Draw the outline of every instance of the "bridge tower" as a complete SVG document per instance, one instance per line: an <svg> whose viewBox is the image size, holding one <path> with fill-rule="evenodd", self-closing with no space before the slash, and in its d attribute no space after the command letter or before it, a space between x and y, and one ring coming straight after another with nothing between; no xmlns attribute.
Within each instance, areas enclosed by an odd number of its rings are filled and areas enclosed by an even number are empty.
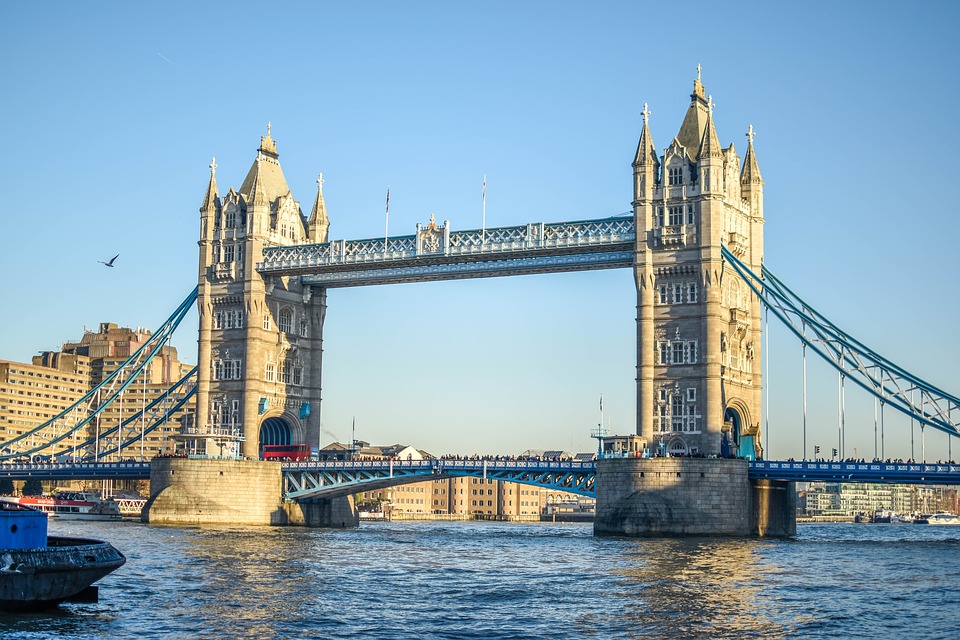
<svg viewBox="0 0 960 640"><path fill-rule="evenodd" d="M216 163L212 163L209 183L200 212L198 383L195 432L220 446L220 451L207 451L207 455L237 453L249 458L259 458L262 444L319 444L320 424L322 333L326 304L326 289L301 284L299 276L260 276L256 269L264 247L326 242L329 224L322 192L322 174L310 217L304 216L285 179L269 124L255 159L238 192L231 188L221 199L215 177Z"/></svg>
<svg viewBox="0 0 960 640"><path fill-rule="evenodd" d="M644 104L642 132L634 162L634 211L637 233L634 269L638 295L637 386L637 432L656 450L670 454L737 455L749 457L760 453L761 395L761 304L721 256L723 244L759 273L763 255L763 183L754 151L752 125L748 131L747 151L742 161L733 144L722 149L714 126L712 101L705 93L698 70L691 101L679 131L659 156L649 128L650 113Z"/></svg>

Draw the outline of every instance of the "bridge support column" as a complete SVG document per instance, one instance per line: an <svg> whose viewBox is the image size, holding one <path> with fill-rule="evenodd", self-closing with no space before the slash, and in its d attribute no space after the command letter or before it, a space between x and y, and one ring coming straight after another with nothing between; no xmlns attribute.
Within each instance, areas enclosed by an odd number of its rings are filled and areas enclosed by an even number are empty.
<svg viewBox="0 0 960 640"><path fill-rule="evenodd" d="M352 496L311 500L303 500L283 503L280 518L272 524L298 525L309 527L344 528L350 528L359 526L359 515Z"/></svg>
<svg viewBox="0 0 960 640"><path fill-rule="evenodd" d="M752 527L755 533L760 536L784 537L796 535L796 488L793 482L767 480L751 480L752 490Z"/></svg>
<svg viewBox="0 0 960 640"><path fill-rule="evenodd" d="M597 499L594 535L614 535L638 537L792 535L796 530L789 527L793 512L788 516L788 491L766 490L758 493L748 478L748 464L745 460L694 458L620 458L598 460L596 481Z"/></svg>
<svg viewBox="0 0 960 640"><path fill-rule="evenodd" d="M318 500L302 504L282 502L282 476L280 463L263 461L214 459L158 458L151 463L151 495L141 513L141 521L151 524L186 525L218 524L243 525L298 525L312 527L349 527L358 525L359 519L351 497Z"/></svg>

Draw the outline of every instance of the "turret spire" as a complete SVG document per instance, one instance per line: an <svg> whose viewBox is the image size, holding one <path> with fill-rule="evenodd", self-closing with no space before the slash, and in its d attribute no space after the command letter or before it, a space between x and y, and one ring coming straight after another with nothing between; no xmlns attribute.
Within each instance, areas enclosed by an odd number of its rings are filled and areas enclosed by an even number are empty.
<svg viewBox="0 0 960 640"><path fill-rule="evenodd" d="M201 211L212 211L211 207L215 208L219 206L219 197L217 184L215 178L215 173L217 166L215 159L215 157L213 157L209 166L211 170L210 177L207 188L201 208Z"/></svg>
<svg viewBox="0 0 960 640"><path fill-rule="evenodd" d="M741 185L764 185L763 181L756 158L754 149L753 140L755 133L751 123L746 134L745 134L748 139L748 147L745 155L743 167L741 174Z"/></svg>
<svg viewBox="0 0 960 640"><path fill-rule="evenodd" d="M659 163L656 149L653 142L648 123L648 119L651 114L648 108L648 104L644 102L644 108L642 112L643 120L643 126L633 166L637 167L649 165L656 167Z"/></svg>
<svg viewBox="0 0 960 640"><path fill-rule="evenodd" d="M712 101L712 96L709 96L707 102L708 111L706 125L700 143L698 156L701 160L708 157L713 158L722 158L723 155L719 140L715 130L712 114L715 105Z"/></svg>
<svg viewBox="0 0 960 640"><path fill-rule="evenodd" d="M318 177L317 181L318 187L317 194L308 222L308 235L310 243L322 243L327 242L327 235L330 222L327 213L322 191L322 187L324 182L322 171Z"/></svg>

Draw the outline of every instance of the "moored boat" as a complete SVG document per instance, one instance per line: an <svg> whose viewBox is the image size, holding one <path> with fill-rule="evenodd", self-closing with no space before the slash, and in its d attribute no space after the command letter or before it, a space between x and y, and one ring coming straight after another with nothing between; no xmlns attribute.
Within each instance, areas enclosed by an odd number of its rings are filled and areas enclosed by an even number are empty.
<svg viewBox="0 0 960 640"><path fill-rule="evenodd" d="M4 497L3 501L12 502L39 510L51 517L66 519L89 520L121 520L121 513L118 504L113 499L102 499L99 493L91 491L60 491L51 496L23 496L18 498Z"/></svg>
<svg viewBox="0 0 960 640"><path fill-rule="evenodd" d="M917 524L942 525L960 525L960 517L954 514L947 512L938 512L938 513L922 516L914 521Z"/></svg>
<svg viewBox="0 0 960 640"><path fill-rule="evenodd" d="M8 501L1 501L0 506L0 610L35 610L53 607L64 601L80 597L90 601L96 598L92 584L124 564L127 559L109 543L97 540L47 536L47 516L41 511Z"/></svg>

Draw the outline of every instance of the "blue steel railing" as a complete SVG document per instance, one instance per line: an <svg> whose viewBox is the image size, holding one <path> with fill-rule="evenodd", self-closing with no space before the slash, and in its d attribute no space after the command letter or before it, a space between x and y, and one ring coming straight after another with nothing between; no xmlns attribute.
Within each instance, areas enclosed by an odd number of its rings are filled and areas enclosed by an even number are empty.
<svg viewBox="0 0 960 640"><path fill-rule="evenodd" d="M960 464L888 463L765 461L751 461L749 465L749 477L754 480L761 479L796 481L922 484L927 485L960 485Z"/></svg>
<svg viewBox="0 0 960 640"><path fill-rule="evenodd" d="M31 479L48 480L68 479L79 480L120 479L150 479L150 461L137 462L133 461L120 462L32 463L6 463L0 464L0 478L9 478L13 480L27 480Z"/></svg>

